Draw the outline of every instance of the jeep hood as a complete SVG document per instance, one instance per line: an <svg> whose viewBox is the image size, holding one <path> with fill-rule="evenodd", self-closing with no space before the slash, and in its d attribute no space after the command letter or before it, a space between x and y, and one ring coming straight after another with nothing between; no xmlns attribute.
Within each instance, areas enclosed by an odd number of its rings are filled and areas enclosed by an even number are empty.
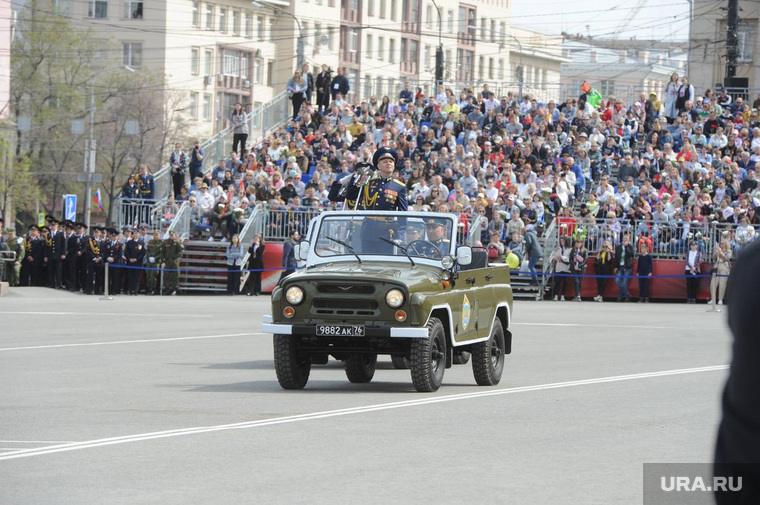
<svg viewBox="0 0 760 505"><path fill-rule="evenodd" d="M428 284L432 282L439 282L443 269L418 263L413 267L409 264L390 264L386 263L380 264L365 261L361 263L355 262L327 263L299 270L287 278L286 283L295 280L306 281L332 279L359 281L382 281L400 283L409 287L420 284Z"/></svg>

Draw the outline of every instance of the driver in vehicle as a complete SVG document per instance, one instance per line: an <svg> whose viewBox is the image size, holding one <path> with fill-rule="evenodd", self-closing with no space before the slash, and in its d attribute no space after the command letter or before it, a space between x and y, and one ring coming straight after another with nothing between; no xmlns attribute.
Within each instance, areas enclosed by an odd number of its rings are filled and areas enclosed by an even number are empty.
<svg viewBox="0 0 760 505"><path fill-rule="evenodd" d="M436 219L431 218L426 220L426 224L427 238L429 242L436 246L441 255L442 256L449 253L450 247L450 239L445 238L446 232L445 223L442 222Z"/></svg>
<svg viewBox="0 0 760 505"><path fill-rule="evenodd" d="M420 226L411 225L407 225L405 236L405 243L408 245L415 241L422 240L424 236L423 232L423 228Z"/></svg>

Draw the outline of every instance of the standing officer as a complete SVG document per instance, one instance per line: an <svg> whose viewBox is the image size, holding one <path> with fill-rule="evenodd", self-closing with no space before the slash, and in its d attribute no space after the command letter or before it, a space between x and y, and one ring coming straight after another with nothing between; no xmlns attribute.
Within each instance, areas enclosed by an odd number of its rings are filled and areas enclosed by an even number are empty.
<svg viewBox="0 0 760 505"><path fill-rule="evenodd" d="M373 164L377 169L375 175L362 177L358 182L352 176L345 193L346 207L360 210L397 211L406 211L408 206L407 201L407 189L402 180L392 178L398 158L396 151L387 147L381 147L373 154ZM361 231L362 251L366 253L393 254L393 246L377 237L382 237L389 240L401 239L400 229L405 227L405 221L397 221L389 217L366 217L363 222Z"/></svg>
<svg viewBox="0 0 760 505"><path fill-rule="evenodd" d="M23 241L16 236L15 229L11 228L8 231L7 241L6 243L8 250L16 253L15 261L7 263L7 278L10 286L13 287L19 286L20 282L20 265L23 260L24 252Z"/></svg>
<svg viewBox="0 0 760 505"><path fill-rule="evenodd" d="M156 292L156 288L159 276L159 269L162 262L162 256L163 242L161 239L161 233L159 230L155 230L153 234L153 238L148 242L146 254L147 261L146 265L149 270L146 271L146 294L151 295L157 294Z"/></svg>
<svg viewBox="0 0 760 505"><path fill-rule="evenodd" d="M74 232L75 224L68 220L63 222L65 231L64 242L64 249L62 252L61 259L63 266L64 287L74 293L77 289L77 264L79 245L79 238Z"/></svg>
<svg viewBox="0 0 760 505"><path fill-rule="evenodd" d="M92 295L95 287L96 273L99 264L102 264L102 260L99 242L99 227L92 227L92 234L85 237L85 244L83 252L83 262L85 270L85 274L82 287L85 294Z"/></svg>
<svg viewBox="0 0 760 505"><path fill-rule="evenodd" d="M165 274L165 294L176 295L178 286L179 274L179 259L184 248L178 239L178 235L176 231L172 231L168 240L164 241L161 255L162 259L161 268L170 269Z"/></svg>
<svg viewBox="0 0 760 505"><path fill-rule="evenodd" d="M78 245L76 267L77 272L76 281L77 282L76 291L83 290L81 291L86 292L87 275L87 266L85 254L87 246L87 226L83 223L79 222L75 223L78 240Z"/></svg>
<svg viewBox="0 0 760 505"><path fill-rule="evenodd" d="M35 225L29 226L29 233L24 242L25 256L22 266L21 285L26 286L37 286L40 268L43 262L44 248L43 242L39 236L39 228Z"/></svg>
<svg viewBox="0 0 760 505"><path fill-rule="evenodd" d="M95 258L94 265L95 263L95 281L94 290L95 294L105 294L105 260L104 249L108 242L107 229L104 227L98 227L96 239L100 254L98 258Z"/></svg>
<svg viewBox="0 0 760 505"><path fill-rule="evenodd" d="M111 238L105 241L105 245L102 249L102 253L105 261L109 266L109 295L119 294L120 290L120 285L123 269L119 269L118 266L124 264L123 251L123 243L118 239L119 231L111 227L107 231Z"/></svg>
<svg viewBox="0 0 760 505"><path fill-rule="evenodd" d="M65 254L65 240L63 232L60 228L60 221L53 216L49 215L45 217L50 231L50 238L52 242L52 249L53 253L50 258L48 264L48 271L47 286L56 289L60 289L62 284L62 261L61 256Z"/></svg>
<svg viewBox="0 0 760 505"><path fill-rule="evenodd" d="M139 291L140 277L142 265L145 254L145 247L139 236L139 230L133 230L131 239L127 243L125 249L124 256L126 260L126 265L131 268L127 269L127 292L131 295L137 295Z"/></svg>

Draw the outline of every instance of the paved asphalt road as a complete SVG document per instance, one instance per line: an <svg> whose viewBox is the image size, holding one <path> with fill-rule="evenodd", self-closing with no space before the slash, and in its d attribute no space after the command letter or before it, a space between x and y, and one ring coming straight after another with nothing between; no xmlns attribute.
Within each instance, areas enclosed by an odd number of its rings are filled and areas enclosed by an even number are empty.
<svg viewBox="0 0 760 505"><path fill-rule="evenodd" d="M113 301L28 287L0 299L0 504L348 504L397 503L634 504L642 501L642 462L711 462L731 339L723 314L707 313L705 305L682 305L549 302L517 302L514 307L513 346L501 384L492 388L476 387L469 364L446 370L443 387L435 394L415 393L408 372L393 370L386 357L371 384L349 384L338 361L314 369L306 391L281 391L273 370L271 337L260 332L261 315L269 312L267 297L116 297Z"/></svg>

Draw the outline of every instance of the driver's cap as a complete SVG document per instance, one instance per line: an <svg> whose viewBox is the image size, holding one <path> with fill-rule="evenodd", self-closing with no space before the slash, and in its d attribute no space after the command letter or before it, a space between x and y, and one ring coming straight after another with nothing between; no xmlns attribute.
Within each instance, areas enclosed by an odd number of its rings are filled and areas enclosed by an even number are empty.
<svg viewBox="0 0 760 505"><path fill-rule="evenodd" d="M441 220L433 218L425 219L425 223L426 227L437 226L445 226L444 224Z"/></svg>

